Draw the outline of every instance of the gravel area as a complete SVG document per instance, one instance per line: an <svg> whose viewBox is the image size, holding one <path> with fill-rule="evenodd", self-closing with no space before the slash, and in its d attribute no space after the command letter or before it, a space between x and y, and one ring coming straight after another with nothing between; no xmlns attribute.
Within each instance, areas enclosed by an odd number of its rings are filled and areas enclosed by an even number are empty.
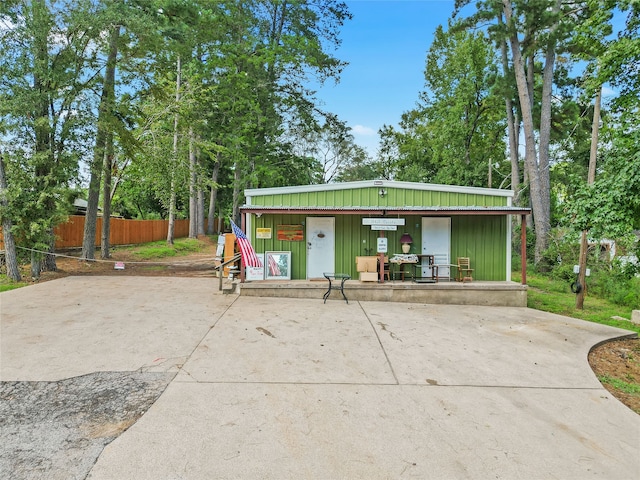
<svg viewBox="0 0 640 480"><path fill-rule="evenodd" d="M0 382L0 479L31 480L40 479L55 480L85 479L104 447L132 425L148 410L174 377L173 373L125 372L100 372L53 382Z"/></svg>

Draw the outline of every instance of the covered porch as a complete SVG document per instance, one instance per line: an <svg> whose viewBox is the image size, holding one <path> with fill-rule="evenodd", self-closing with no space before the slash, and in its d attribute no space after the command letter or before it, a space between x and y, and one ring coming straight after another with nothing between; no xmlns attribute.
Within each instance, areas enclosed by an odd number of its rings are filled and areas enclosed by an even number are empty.
<svg viewBox="0 0 640 480"><path fill-rule="evenodd" d="M443 304L526 306L526 229L522 229L520 238L521 284L511 281L512 263L512 217L517 216L523 224L531 209L512 206L513 192L506 190L383 180L245 190L246 204L240 208L242 229L252 241L256 251L265 255L265 265L278 264L277 276L263 267L264 274L251 272L251 281L247 282L244 258L240 267L240 294L248 296L343 299L340 290L328 291L329 281L322 277L334 275L335 281L349 275L343 291L349 300L370 300ZM463 268L460 263L464 258L471 261L465 283L452 281Z"/></svg>

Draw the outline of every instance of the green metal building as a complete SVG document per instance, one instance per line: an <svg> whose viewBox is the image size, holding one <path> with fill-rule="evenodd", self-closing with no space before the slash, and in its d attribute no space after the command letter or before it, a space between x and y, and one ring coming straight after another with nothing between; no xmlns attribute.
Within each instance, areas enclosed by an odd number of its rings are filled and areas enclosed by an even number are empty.
<svg viewBox="0 0 640 480"><path fill-rule="evenodd" d="M406 233L412 238L410 253L435 255L435 264L442 265L440 275L448 276L448 265L455 264L457 257L470 257L476 280L497 281L511 281L511 227L513 215L521 215L523 221L531 209L512 206L513 192L509 190L378 180L367 181L245 190L246 204L241 207L242 227L258 253L278 252L287 258L286 272L279 272L284 277L294 279L322 278L324 272L342 272L357 278L355 257L375 255L385 248L378 238L386 238L386 256L402 253L400 239Z"/></svg>

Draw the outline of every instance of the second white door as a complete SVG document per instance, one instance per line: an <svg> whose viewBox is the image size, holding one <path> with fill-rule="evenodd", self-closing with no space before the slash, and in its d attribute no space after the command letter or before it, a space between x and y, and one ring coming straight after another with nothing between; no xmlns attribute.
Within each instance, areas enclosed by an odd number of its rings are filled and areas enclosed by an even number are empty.
<svg viewBox="0 0 640 480"><path fill-rule="evenodd" d="M438 272L438 277L450 277L450 272L451 230L451 217L422 217L422 254L427 254L434 255L434 264L439 265ZM431 276L431 269L427 264L426 258L423 260L422 275L424 277Z"/></svg>

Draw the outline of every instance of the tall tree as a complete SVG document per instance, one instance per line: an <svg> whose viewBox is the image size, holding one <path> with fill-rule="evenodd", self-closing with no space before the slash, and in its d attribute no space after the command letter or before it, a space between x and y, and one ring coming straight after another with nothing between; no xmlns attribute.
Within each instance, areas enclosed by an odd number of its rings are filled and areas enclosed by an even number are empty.
<svg viewBox="0 0 640 480"><path fill-rule="evenodd" d="M550 148L553 118L552 113L552 100L553 82L557 56L571 48L571 33L575 26L588 18L592 11L589 1L575 2L560 0L543 0L534 2L503 0L499 3L481 0L476 3L476 12L463 22L474 29L479 24L488 25L488 30L496 42L507 41L518 94L518 100L522 121L525 144L525 168L536 231L535 262L540 265L548 245L551 223L550 176ZM468 4L469 0L457 0L456 8ZM612 4L606 4L599 8L610 9Z"/></svg>
<svg viewBox="0 0 640 480"><path fill-rule="evenodd" d="M329 116L324 124L317 133L314 148L314 156L322 167L322 182L329 183L335 180L342 170L347 167L350 163L363 153L354 142L354 138L345 122L340 121L336 116Z"/></svg>
<svg viewBox="0 0 640 480"><path fill-rule="evenodd" d="M335 181L340 182L360 181L369 180L373 180L381 178L381 173L376 163L371 158L365 149L357 145L355 145L350 159L340 170L336 176Z"/></svg>
<svg viewBox="0 0 640 480"><path fill-rule="evenodd" d="M112 134L115 112L115 80L121 25L117 24L111 24L108 30L109 34L108 50L97 122L97 130L93 158L90 164L90 178L87 209L85 217L84 232L82 251L82 259L95 259L96 228L101 184L107 150L107 144Z"/></svg>
<svg viewBox="0 0 640 480"><path fill-rule="evenodd" d="M447 32L441 25L436 29L433 42L428 52L424 74L425 84L418 107L403 114L399 132L386 131L384 140L387 144L391 141L398 142L397 152L400 157L395 176L399 179L408 179L449 184L457 184L477 186L493 185L493 173L498 165L504 170L504 146L505 116L502 97L498 89L498 65L495 53L482 32L472 33L451 26Z"/></svg>
<svg viewBox="0 0 640 480"><path fill-rule="evenodd" d="M521 197L520 184L520 168L519 145L520 132L516 106L514 100L514 94L509 86L512 85L510 81L513 77L509 62L508 50L509 46L506 39L498 39L502 69L502 77L503 83L502 87L505 101L505 107L507 122L508 149L511 166L511 188L515 194L514 203L519 206ZM502 12L498 13L498 22L501 26L503 22Z"/></svg>
<svg viewBox="0 0 640 480"><path fill-rule="evenodd" d="M7 210L9 205L8 196L8 188L6 180L5 169L2 153L0 151L0 222L2 229L7 275L12 281L19 282L21 278L17 257L16 245L13 233L13 222L11 216Z"/></svg>
<svg viewBox="0 0 640 480"><path fill-rule="evenodd" d="M601 43L605 48L598 49L592 59L593 69L588 80L592 91L602 84L608 82L615 88L619 89L619 95L610 101L609 110L604 118L598 166L598 176L591 186L585 180L587 172L575 179L575 190L570 202L563 204L565 222L578 230L588 230L593 238L612 238L622 240L631 235L632 230L640 227L640 133L640 5L632 2L617 2L626 16L625 26L614 39Z"/></svg>
<svg viewBox="0 0 640 480"><path fill-rule="evenodd" d="M438 168L435 178L430 180L440 183L454 183L479 186L487 185L488 177L493 168L504 160L504 155L501 151L505 126L502 99L497 93L496 84L498 76L497 60L494 51L482 32L471 33L454 29L447 32L439 25L434 35L434 40L428 52L425 73L425 91L422 95L423 111L430 149L433 153L432 161Z"/></svg>
<svg viewBox="0 0 640 480"><path fill-rule="evenodd" d="M174 234L176 210L176 190L177 186L176 171L176 165L179 161L178 157L179 153L178 147L179 137L179 125L180 117L176 108L173 121L173 140L171 162L169 169L170 175L170 186L168 212L169 210L168 222L167 244L174 245ZM180 103L182 91L182 67L180 55L178 55L176 61L175 100L176 106Z"/></svg>
<svg viewBox="0 0 640 480"><path fill-rule="evenodd" d="M77 175L78 159L85 153L87 124L90 109L84 97L92 81L87 72L90 43L89 28L80 21L92 7L88 2L80 2L71 9L61 2L48 3L43 0L30 2L3 2L0 6L0 95L0 113L3 135L0 141L4 146L8 186L16 191L7 210L13 215L14 233L23 247L32 249L32 276L40 275L42 252L50 251L53 241L53 227L67 216L69 206L68 185ZM49 254L46 258L47 268L55 269L55 258Z"/></svg>

